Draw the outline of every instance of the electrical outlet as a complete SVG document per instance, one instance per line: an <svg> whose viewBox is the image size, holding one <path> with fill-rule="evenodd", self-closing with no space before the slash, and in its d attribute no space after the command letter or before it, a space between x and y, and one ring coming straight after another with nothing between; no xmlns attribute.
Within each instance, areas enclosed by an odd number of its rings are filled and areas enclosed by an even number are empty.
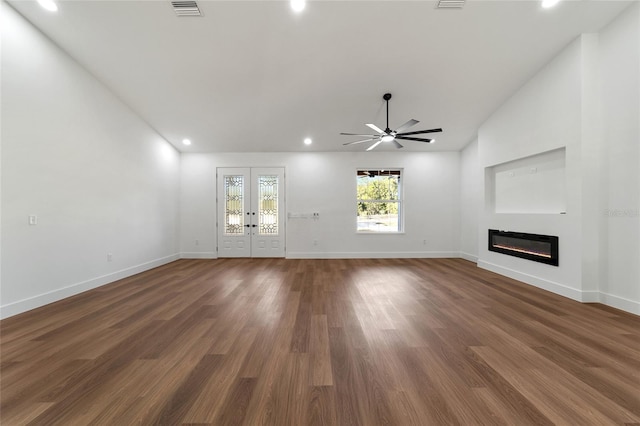
<svg viewBox="0 0 640 426"><path fill-rule="evenodd" d="M113 254L111 253L107 253L107 260L108 262L112 262L113 258Z"/></svg>
<svg viewBox="0 0 640 426"><path fill-rule="evenodd" d="M37 216L35 215L29 215L28 218L28 223L30 226L34 226L37 225Z"/></svg>
<svg viewBox="0 0 640 426"><path fill-rule="evenodd" d="M195 241L195 245L198 246L199 246L199 241L197 238Z"/></svg>
<svg viewBox="0 0 640 426"><path fill-rule="evenodd" d="M423 245L426 245L427 244L427 240L425 238L423 241Z"/></svg>
<svg viewBox="0 0 640 426"><path fill-rule="evenodd" d="M318 245L318 241L317 240L313 240L313 245L316 246Z"/></svg>

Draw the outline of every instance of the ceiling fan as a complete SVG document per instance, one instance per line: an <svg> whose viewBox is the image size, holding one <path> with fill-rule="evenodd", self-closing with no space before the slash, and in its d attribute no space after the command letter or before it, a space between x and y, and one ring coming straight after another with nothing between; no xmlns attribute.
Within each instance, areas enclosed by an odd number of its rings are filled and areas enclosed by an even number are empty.
<svg viewBox="0 0 640 426"><path fill-rule="evenodd" d="M442 132L442 128L431 129L419 131L405 132L405 131L419 122L418 120L411 119L393 131L389 127L389 109L388 102L392 96L390 93L385 93L382 98L386 101L386 107L387 124L384 131L373 124L365 124L370 128L378 133L373 135L366 134L340 133L342 135L367 137L367 139L352 142L344 143L345 146L350 145L369 142L374 142L366 151L372 150L382 143L392 142L398 149L404 146L398 142L398 139L416 141L429 143L433 142L433 139L419 138L410 136L421 134Z"/></svg>

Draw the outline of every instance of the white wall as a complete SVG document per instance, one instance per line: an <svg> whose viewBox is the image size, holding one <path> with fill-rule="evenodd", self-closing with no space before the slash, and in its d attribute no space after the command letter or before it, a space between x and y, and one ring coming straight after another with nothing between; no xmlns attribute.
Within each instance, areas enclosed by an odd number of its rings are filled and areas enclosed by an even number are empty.
<svg viewBox="0 0 640 426"><path fill-rule="evenodd" d="M292 218L287 221L286 257L295 258L398 257L457 256L459 251L459 227L460 183L459 152L439 153L364 152L359 153L286 153L222 154L182 154L181 251L185 257L215 257L215 222L216 218L215 199L215 171L217 167L272 167L281 166L286 168L286 203L288 212L305 213L320 212L319 221ZM404 168L405 233L397 235L368 235L356 234L356 184L355 173L358 168Z"/></svg>
<svg viewBox="0 0 640 426"><path fill-rule="evenodd" d="M567 192L565 187L566 179L565 150L560 149L501 164L492 168L493 192L493 205L495 213L515 213L558 214L567 210L566 204Z"/></svg>
<svg viewBox="0 0 640 426"><path fill-rule="evenodd" d="M603 302L640 314L640 4L636 3L600 32L599 45L602 81L603 141L606 146L605 171L603 178L605 197L599 216L604 218L606 233L602 258L604 262L600 291Z"/></svg>
<svg viewBox="0 0 640 426"><path fill-rule="evenodd" d="M581 267L582 263L581 250L581 185L580 166L582 38L570 45L548 64L491 116L479 129L479 162L484 178L482 187L485 192L479 227L479 266L507 275L578 300L582 300ZM567 208L566 214L501 214L495 212L492 196L491 167L566 146ZM495 229L560 236L560 265L556 267L487 251L487 229Z"/></svg>
<svg viewBox="0 0 640 426"><path fill-rule="evenodd" d="M57 300L177 258L178 233L179 154L164 140L86 71L3 2L2 7L2 166L1 316L6 317ZM27 215L38 215L38 225L29 227ZM107 253L113 253L113 261L107 262Z"/></svg>
<svg viewBox="0 0 640 426"><path fill-rule="evenodd" d="M476 262L478 258L478 224L481 205L481 195L484 193L481 186L482 182L481 170L478 162L478 142L476 138L461 151L461 163L460 167L461 173L461 204L460 247L461 256L468 260Z"/></svg>
<svg viewBox="0 0 640 426"><path fill-rule="evenodd" d="M499 108L480 128L478 134L478 171L482 179L480 210L478 221L478 262L480 266L581 301L599 301L640 315L640 4L634 3L599 33L583 35L574 41ZM496 213L491 194L495 166L560 148L566 148L566 215L521 213L507 214ZM560 236L560 267L554 267L487 251L487 232L489 228L554 235ZM471 144L462 154L462 178L464 183L472 173L468 168L474 161L474 148ZM462 226L471 230L473 216L463 214ZM472 196L463 190L462 207L473 202ZM469 240L462 237L462 251L466 251Z"/></svg>

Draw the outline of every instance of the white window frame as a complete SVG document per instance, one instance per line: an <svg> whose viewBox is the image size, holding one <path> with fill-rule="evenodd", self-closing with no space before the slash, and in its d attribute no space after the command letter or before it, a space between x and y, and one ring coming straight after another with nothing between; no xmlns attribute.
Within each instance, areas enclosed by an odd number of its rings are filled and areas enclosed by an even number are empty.
<svg viewBox="0 0 640 426"><path fill-rule="evenodd" d="M356 220L356 233L360 235L379 235L400 234L404 234L404 186L403 182L404 178L404 168L390 167L388 168L360 168L356 169ZM369 230L360 230L358 226L358 207L361 202L370 203L396 203L398 207L398 229L393 231ZM397 200L389 199L362 199L358 198L357 184L358 176L364 172L373 172L385 173L383 172L398 172L398 189Z"/></svg>

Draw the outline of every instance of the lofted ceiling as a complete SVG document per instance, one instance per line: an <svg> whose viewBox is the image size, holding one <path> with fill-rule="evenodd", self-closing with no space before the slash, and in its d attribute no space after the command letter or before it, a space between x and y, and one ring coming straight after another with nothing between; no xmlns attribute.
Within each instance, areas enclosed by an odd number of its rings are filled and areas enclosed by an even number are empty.
<svg viewBox="0 0 640 426"><path fill-rule="evenodd" d="M542 9L539 1L490 1L468 0L463 9L437 9L434 1L310 1L303 13L295 14L287 1L198 1L203 17L177 17L169 1L61 1L57 13L47 12L34 1L13 1L11 5L106 85L152 127L182 152L363 151L368 144L345 147L341 144L358 139L339 135L340 132L371 133L363 124L372 123L385 128L384 92L391 92L390 127L396 127L412 118L421 122L409 130L443 127L434 145L406 141L405 151L458 151L475 137L478 127L507 98L581 33L596 32L631 3L619 1L564 1L552 10ZM193 140L188 148L180 142L184 137ZM301 142L308 136L314 140L309 147ZM396 150L383 144L381 150Z"/></svg>

